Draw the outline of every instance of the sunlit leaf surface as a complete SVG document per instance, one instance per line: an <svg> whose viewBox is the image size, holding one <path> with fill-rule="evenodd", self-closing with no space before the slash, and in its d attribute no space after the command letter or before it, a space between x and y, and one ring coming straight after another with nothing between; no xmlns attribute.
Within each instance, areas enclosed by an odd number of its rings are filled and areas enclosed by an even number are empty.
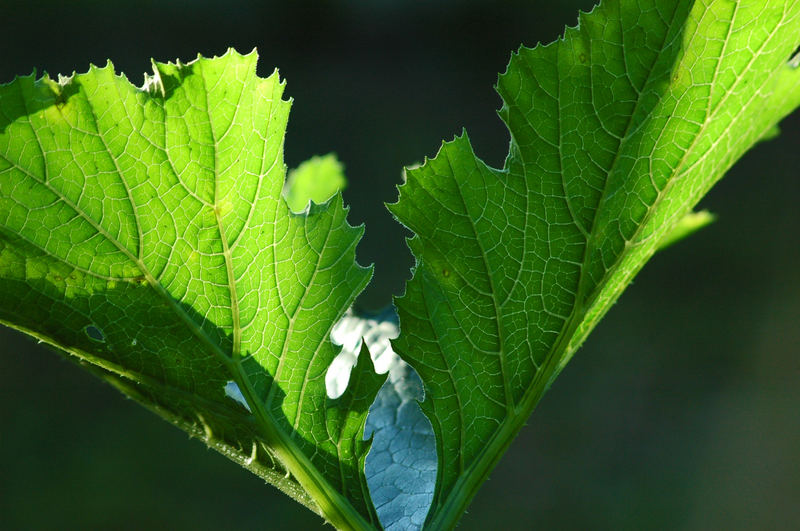
<svg viewBox="0 0 800 531"><path fill-rule="evenodd" d="M496 85L503 102L500 114L511 135L510 150L503 169L490 168L475 155L466 134L444 144L436 157L408 173L397 203L389 207L398 219L416 234L409 244L418 264L404 296L397 300L402 335L393 343L398 353L420 373L427 397L423 405L436 433L439 462L436 497L428 520L434 529L451 527L553 380L601 317L659 246L675 240L707 219L685 216L732 164L759 139L774 132L774 125L800 102L800 78L789 58L800 42L800 1L757 2L645 0L607 0L551 45L519 49Z"/></svg>
<svg viewBox="0 0 800 531"><path fill-rule="evenodd" d="M0 320L78 357L120 389L328 517L331 507L319 507L319 491L367 522L376 522L363 472L369 444L361 439L367 411L384 378L375 374L368 359L355 368L347 394L335 401L326 397L325 372L339 350L330 342L331 329L370 279L370 271L356 264L353 252L364 229L349 227L340 194L324 205L293 215L282 196L284 185L283 140L289 109L277 72L265 79L256 76L256 53L243 56L231 50L222 57L175 64L154 63L154 72L139 89L115 73L111 64L66 78L24 76L0 87ZM245 406L230 395L236 387Z"/></svg>

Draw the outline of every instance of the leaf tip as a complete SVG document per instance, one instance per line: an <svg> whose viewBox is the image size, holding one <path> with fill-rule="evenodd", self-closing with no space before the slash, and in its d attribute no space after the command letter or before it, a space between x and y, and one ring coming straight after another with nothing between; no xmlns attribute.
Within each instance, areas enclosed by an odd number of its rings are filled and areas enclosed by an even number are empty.
<svg viewBox="0 0 800 531"><path fill-rule="evenodd" d="M664 235L658 245L658 252L684 239L712 223L716 220L717 216L707 210L688 213L674 226Z"/></svg>

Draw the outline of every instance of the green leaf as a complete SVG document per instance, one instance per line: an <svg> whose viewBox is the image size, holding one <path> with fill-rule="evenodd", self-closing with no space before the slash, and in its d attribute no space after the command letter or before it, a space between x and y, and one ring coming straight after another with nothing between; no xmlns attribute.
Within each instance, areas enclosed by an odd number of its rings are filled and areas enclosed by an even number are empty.
<svg viewBox="0 0 800 531"><path fill-rule="evenodd" d="M330 330L370 279L371 271L355 264L355 248L364 230L348 226L341 197L293 215L282 197L285 169L281 154L290 103L282 99L283 85L276 72L264 80L256 75L257 54L242 56L231 50L222 57L175 64L155 63L141 90L114 73L112 64L64 79L22 77L0 88L0 321L36 336L92 365L92 370L129 395L260 475L341 527L365 528L377 522L367 491L363 463L370 444L361 440L367 411L383 381L366 362L355 367L348 392L336 402L326 397L325 372L339 350L330 342ZM247 404L246 408L228 395L237 387Z"/></svg>
<svg viewBox="0 0 800 531"><path fill-rule="evenodd" d="M293 212L302 212L311 201L317 204L321 204L327 201L337 193L345 188L347 183L341 162L339 162L334 154L328 154L324 156L315 156L299 165L296 169L290 171L284 190L287 203Z"/></svg>
<svg viewBox="0 0 800 531"><path fill-rule="evenodd" d="M774 125L800 102L800 76L788 59L800 42L800 1L744 3L731 1L607 0L551 45L520 49L497 82L503 105L499 113L511 133L510 151L502 170L491 168L475 156L466 134L443 145L437 157L408 172L397 203L388 207L416 235L408 242L417 262L405 294L397 302L402 332L394 348L422 376L427 398L422 407L434 425L439 461L436 496L428 520L431 529L450 529L545 392L583 340L665 238L722 175L751 145L774 130Z"/></svg>

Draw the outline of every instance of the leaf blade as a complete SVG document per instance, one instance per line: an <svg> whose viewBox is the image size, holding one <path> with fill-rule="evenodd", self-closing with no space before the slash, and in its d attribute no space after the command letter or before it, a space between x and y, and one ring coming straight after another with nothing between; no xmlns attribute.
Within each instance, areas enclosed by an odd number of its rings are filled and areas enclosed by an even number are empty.
<svg viewBox="0 0 800 531"><path fill-rule="evenodd" d="M327 401L323 373L338 350L330 342L330 330L371 277L371 270L355 263L355 247L364 229L349 226L341 196L304 214L291 214L282 196L285 173L281 152L289 108L277 72L265 79L255 75L257 54L241 55L231 50L222 57L183 63L154 63L154 73L139 90L108 66L59 80L22 78L0 88L0 272L0 318L24 330L32 330L67 351L102 368L115 384L182 424L202 430L223 449L234 448L238 460L257 459L276 474L291 472L282 489L291 492L299 482L325 516L343 526L365 527L377 522L365 486L362 461L369 447L353 434L364 427L366 406L342 416L342 403ZM381 386L381 379L363 368L357 395L344 395L350 406L360 405ZM254 416L224 394L230 380L240 385Z"/></svg>
<svg viewBox="0 0 800 531"><path fill-rule="evenodd" d="M727 2L633 2L608 0L585 16L556 43L518 51L496 87L504 102L499 114L511 133L510 151L503 170L491 169L476 157L465 134L447 143L421 169L409 170L397 202L388 209L416 235L408 242L417 263L405 294L396 300L402 332L394 347L422 376L428 398L422 406L435 428L439 461L436 498L428 522L432 529L450 528L550 384L596 324L668 233L737 158L797 104L798 74L786 63L800 32L796 1L753 6Z"/></svg>

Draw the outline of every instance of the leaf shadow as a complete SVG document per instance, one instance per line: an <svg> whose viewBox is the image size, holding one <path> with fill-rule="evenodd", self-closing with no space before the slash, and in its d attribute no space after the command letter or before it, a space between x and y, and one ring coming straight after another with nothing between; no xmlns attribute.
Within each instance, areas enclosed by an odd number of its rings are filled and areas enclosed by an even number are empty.
<svg viewBox="0 0 800 531"><path fill-rule="evenodd" d="M58 80L54 80L45 72L42 77L36 79L36 70L29 75L18 77L6 84L0 84L0 102L0 134L4 133L9 126L22 118L27 118L53 107L61 111L80 90L80 80L74 73L70 77L60 76Z"/></svg>
<svg viewBox="0 0 800 531"><path fill-rule="evenodd" d="M230 331L214 324L188 304L163 298L143 280L119 281L102 280L71 268L24 241L0 231L0 320L47 342L95 368L91 371L185 430L194 426L208 444L239 463L248 455L276 473L260 476L274 483L285 473L283 466L270 454L258 422L243 406L225 394L225 385L233 379L218 355L202 347L197 335L201 333L225 352L233 350ZM287 394L253 355L248 355L244 361L245 368L260 396L272 395L269 411L272 421L298 445L303 452L348 499L355 500L364 496L360 484L351 479L364 477L363 462L341 461L334 445L319 444L310 433L295 429L282 410ZM365 418L373 398L350 394L336 400L328 399L322 379L322 395L317 402L325 420L324 432L334 430L339 422L355 414ZM368 367L362 366L359 375L367 383L355 388L377 391L385 377L375 374L370 362ZM353 449L365 452L370 442L361 440L361 430L354 430ZM364 514L371 514L371 503L353 504ZM213 442L221 442L236 455L215 446ZM127 387L110 380L127 381ZM188 323L198 324L194 332ZM135 388L140 397L128 389Z"/></svg>

